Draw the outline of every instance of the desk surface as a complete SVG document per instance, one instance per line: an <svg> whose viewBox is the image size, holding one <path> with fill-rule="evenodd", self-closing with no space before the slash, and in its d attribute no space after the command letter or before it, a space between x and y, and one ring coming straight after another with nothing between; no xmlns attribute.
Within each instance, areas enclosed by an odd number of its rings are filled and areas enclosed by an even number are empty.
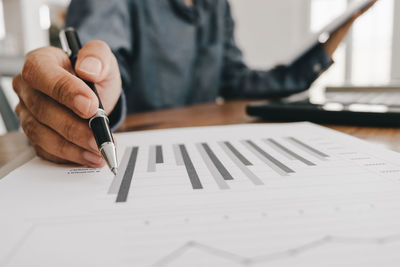
<svg viewBox="0 0 400 267"><path fill-rule="evenodd" d="M180 127L203 126L251 123L258 123L256 119L249 117L245 114L245 107L250 101L234 101L221 104L206 104L189 107L136 114L128 116L125 122L117 132L147 130ZM344 126L324 125L330 128L346 133L377 144L389 149L400 152L400 129L392 128L359 127L349 126ZM0 138L0 168L29 148L29 143L25 136L21 133L10 133Z"/></svg>

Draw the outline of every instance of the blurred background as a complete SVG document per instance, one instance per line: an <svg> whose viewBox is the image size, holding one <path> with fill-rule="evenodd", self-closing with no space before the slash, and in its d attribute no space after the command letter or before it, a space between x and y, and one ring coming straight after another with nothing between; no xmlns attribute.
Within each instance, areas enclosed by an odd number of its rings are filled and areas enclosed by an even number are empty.
<svg viewBox="0 0 400 267"><path fill-rule="evenodd" d="M346 9L347 5L355 0L229 0L232 5L233 13L236 20L236 37L239 45L243 50L247 64L252 67L264 69L279 64L288 62L311 36ZM380 0L373 9L357 21L345 43L338 50L334 56L336 64L315 83L310 92L316 94L328 85L341 85L345 84L364 85L400 85L400 0ZM13 94L11 83L12 77L20 71L24 60L24 55L29 51L44 46L58 44L58 31L63 27L66 10L70 0L0 0L0 111L3 117L10 116L17 102L17 97ZM19 127L14 121L0 119L0 135L13 128Z"/></svg>

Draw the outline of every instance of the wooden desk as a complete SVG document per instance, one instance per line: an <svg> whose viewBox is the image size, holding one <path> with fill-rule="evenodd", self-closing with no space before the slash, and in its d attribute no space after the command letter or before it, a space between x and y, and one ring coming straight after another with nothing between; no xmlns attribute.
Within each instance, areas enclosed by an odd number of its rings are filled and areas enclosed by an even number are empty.
<svg viewBox="0 0 400 267"><path fill-rule="evenodd" d="M181 108L136 114L128 116L125 123L119 128L118 132L160 129L179 127L222 125L248 123L257 123L256 119L248 117L245 113L245 107L250 101L234 101L223 104L205 104L185 108ZM400 152L400 129L388 128L360 127L324 125L330 128L376 143L386 148ZM28 142L22 133L11 133L4 136L0 137L0 168L23 151L29 148Z"/></svg>

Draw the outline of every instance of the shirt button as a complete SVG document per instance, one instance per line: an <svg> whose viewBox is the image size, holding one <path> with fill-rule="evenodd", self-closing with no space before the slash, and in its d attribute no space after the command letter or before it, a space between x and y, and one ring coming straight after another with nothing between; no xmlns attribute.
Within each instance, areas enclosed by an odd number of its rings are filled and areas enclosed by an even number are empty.
<svg viewBox="0 0 400 267"><path fill-rule="evenodd" d="M313 68L314 73L318 74L322 71L322 67L321 64L318 63L314 65Z"/></svg>

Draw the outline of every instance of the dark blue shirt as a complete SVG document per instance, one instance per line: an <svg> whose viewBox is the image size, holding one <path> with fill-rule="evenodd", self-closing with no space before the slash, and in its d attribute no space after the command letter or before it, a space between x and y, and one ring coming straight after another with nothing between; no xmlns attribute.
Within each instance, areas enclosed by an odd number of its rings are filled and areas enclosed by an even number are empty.
<svg viewBox="0 0 400 267"><path fill-rule="evenodd" d="M261 98L285 96L308 89L320 74L330 66L332 62L321 45L317 45L290 65L277 67L269 70L254 70L247 67L243 60L242 53L235 43L234 26L229 3L225 0L196 0L194 6L186 6L183 0L72 0L67 14L67 26L74 26L78 31L83 43L92 40L102 40L108 43L118 60L123 83L123 93L111 117L114 124L121 122L126 112L131 113L214 101L218 96L226 99L241 98ZM272 27L277 25L266 25Z"/></svg>

